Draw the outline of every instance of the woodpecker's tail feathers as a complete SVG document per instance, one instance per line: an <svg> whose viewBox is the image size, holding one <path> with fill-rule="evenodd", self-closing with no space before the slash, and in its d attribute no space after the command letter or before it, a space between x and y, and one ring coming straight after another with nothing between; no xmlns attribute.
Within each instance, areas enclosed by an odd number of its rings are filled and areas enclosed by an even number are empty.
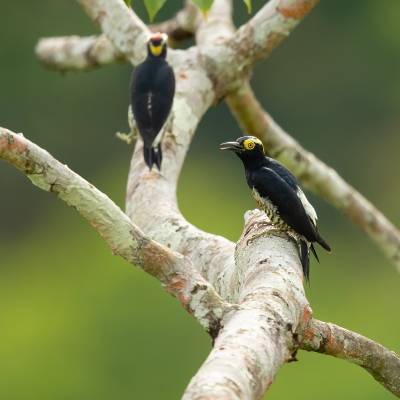
<svg viewBox="0 0 400 400"><path fill-rule="evenodd" d="M143 148L143 152L144 158L146 164L149 168L151 170L153 165L157 166L158 170L161 170L162 154L161 143L159 143L157 147L148 147L144 146Z"/></svg>
<svg viewBox="0 0 400 400"><path fill-rule="evenodd" d="M309 247L307 241L300 239L299 244L299 251L301 263L305 280L308 282L310 281L310 277L309 275L310 271L309 266Z"/></svg>
<svg viewBox="0 0 400 400"><path fill-rule="evenodd" d="M331 252L331 248L325 240L319 235L318 236L316 242L327 251L330 252Z"/></svg>
<svg viewBox="0 0 400 400"><path fill-rule="evenodd" d="M161 170L162 156L163 156L162 153L161 142L160 142L157 147L157 150L154 149L155 153L156 153L156 157L155 162L159 171Z"/></svg>
<svg viewBox="0 0 400 400"><path fill-rule="evenodd" d="M311 242L310 248L314 256L318 263L320 262L319 259L319 258L314 247L312 243Z"/></svg>

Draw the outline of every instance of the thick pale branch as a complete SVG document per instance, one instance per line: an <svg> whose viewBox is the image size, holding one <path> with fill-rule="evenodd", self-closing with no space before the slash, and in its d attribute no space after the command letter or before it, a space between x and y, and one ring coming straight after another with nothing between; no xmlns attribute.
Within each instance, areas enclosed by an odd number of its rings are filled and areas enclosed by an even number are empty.
<svg viewBox="0 0 400 400"><path fill-rule="evenodd" d="M126 56L116 49L116 47L103 35L86 37L72 36L48 38L41 39L38 43L35 50L36 55L41 62L48 68L61 71L71 71L76 70L80 71L93 69L110 63L126 61ZM148 26L151 31L157 31L166 32L169 36L172 45L177 42L192 37L199 23L200 18L198 10L192 3L188 1L185 7L177 13L175 17L162 23Z"/></svg>
<svg viewBox="0 0 400 400"><path fill-rule="evenodd" d="M248 83L244 83L239 91L228 95L227 101L231 110L247 133L259 137L264 143L268 153L283 162L290 170L296 174L305 185L339 209L366 232L375 242L400 271L400 233L392 223L375 207L349 184L333 169L322 162L314 155L306 150L277 124L268 113L266 113L255 97Z"/></svg>
<svg viewBox="0 0 400 400"><path fill-rule="evenodd" d="M209 356L197 374L192 380L183 398L187 400L198 399L224 399L241 400L260 399L270 385L282 364L291 359L297 348L296 333L307 322L310 315L310 308L304 293L302 282L302 271L296 246L286 236L278 237L268 231L273 227L261 227L260 223L265 223L266 215L257 210L248 213L244 233L236 248L236 286L238 294L239 309L226 314L222 321L222 329Z"/></svg>
<svg viewBox="0 0 400 400"><path fill-rule="evenodd" d="M380 383L395 395L400 398L400 356L372 340L361 335L338 326L334 324L312 319L302 335L301 349L318 352L347 360L362 367L376 379Z"/></svg>
<svg viewBox="0 0 400 400"><path fill-rule="evenodd" d="M203 18L196 33L196 40L199 45L204 47L217 45L224 41L227 38L232 36L234 29L232 18L232 0L214 0L213 4L206 17Z"/></svg>
<svg viewBox="0 0 400 400"><path fill-rule="evenodd" d="M42 64L48 68L60 71L81 71L93 69L103 65L126 60L125 56L118 51L104 35L92 36L87 37L73 36L46 38L40 40L35 49L35 54Z"/></svg>
<svg viewBox="0 0 400 400"><path fill-rule="evenodd" d="M119 255L129 262L142 268L148 273L160 280L167 290L176 296L187 310L197 318L201 325L211 333L215 335L221 318L227 306L214 289L196 270L189 259L148 238L120 209L114 202L88 182L51 156L48 152L26 139L20 134L16 134L4 128L0 128L0 158L8 162L24 173L35 185L43 190L51 192L79 212L95 229L110 247L114 253Z"/></svg>
<svg viewBox="0 0 400 400"><path fill-rule="evenodd" d="M232 48L226 44L233 37L235 29L232 20L232 0L215 0L207 17L200 25L196 33L196 41L199 48L200 55L204 68L213 84L215 97L214 101L217 101L224 96L230 86L234 84L236 77L236 63L235 59L236 55Z"/></svg>

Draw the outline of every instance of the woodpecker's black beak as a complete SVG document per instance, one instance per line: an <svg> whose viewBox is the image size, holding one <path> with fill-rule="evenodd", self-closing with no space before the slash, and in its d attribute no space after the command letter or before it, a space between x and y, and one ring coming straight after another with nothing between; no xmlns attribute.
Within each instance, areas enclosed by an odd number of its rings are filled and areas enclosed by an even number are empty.
<svg viewBox="0 0 400 400"><path fill-rule="evenodd" d="M221 143L219 147L221 151L222 150L228 150L236 152L239 152L243 150L241 145L237 142L236 141L232 142L227 142Z"/></svg>

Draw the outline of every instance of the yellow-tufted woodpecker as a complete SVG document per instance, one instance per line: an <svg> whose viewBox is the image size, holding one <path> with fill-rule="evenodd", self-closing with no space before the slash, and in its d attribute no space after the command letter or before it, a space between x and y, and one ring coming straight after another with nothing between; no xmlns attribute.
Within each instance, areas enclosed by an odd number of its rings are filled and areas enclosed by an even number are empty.
<svg viewBox="0 0 400 400"><path fill-rule="evenodd" d="M138 130L143 140L144 146L143 151L144 159L150 170L154 164L161 170L162 154L161 144L163 132L163 127L170 113L173 102L175 91L175 78L173 69L166 60L168 35L161 33L155 33L150 36L147 44L148 54L144 62L137 66L133 73L131 85L131 106Z"/></svg>
<svg viewBox="0 0 400 400"><path fill-rule="evenodd" d="M317 214L300 187L297 180L293 174L276 160L265 156L262 142L258 138L251 136L243 136L232 142L225 142L220 145L220 150L232 150L242 160L245 170L246 179L259 208L265 212L274 226L279 230L287 232L297 243L304 276L307 281L309 280L309 254L310 248L318 262L318 257L313 245L314 242L319 243L326 251L331 251L330 247L320 235L317 226Z"/></svg>

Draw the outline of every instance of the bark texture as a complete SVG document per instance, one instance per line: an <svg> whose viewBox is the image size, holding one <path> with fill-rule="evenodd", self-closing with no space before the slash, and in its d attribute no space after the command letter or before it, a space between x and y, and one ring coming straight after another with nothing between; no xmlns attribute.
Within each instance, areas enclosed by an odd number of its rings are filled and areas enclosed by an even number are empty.
<svg viewBox="0 0 400 400"><path fill-rule="evenodd" d="M302 330L304 315L310 315L310 308L304 293L302 282L302 274L297 251L293 243L286 236L280 237L268 232L273 228L260 227L267 217L260 211L247 212L244 233L237 244L235 253L236 265L235 277L236 281L238 309L226 314L222 320L222 329L215 342L214 347L198 373L192 380L183 399L260 399L271 383L282 364L292 359L292 354L297 351L296 330Z"/></svg>

